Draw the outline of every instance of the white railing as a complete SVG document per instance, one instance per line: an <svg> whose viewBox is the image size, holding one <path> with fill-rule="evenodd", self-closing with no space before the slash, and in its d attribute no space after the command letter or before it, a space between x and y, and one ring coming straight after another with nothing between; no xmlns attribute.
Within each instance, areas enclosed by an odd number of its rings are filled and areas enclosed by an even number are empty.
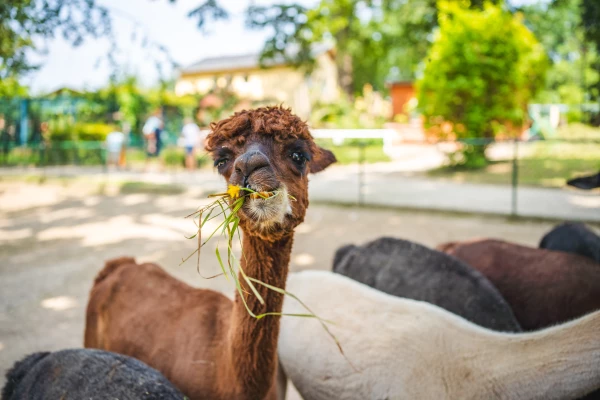
<svg viewBox="0 0 600 400"><path fill-rule="evenodd" d="M391 146L392 148L394 138L397 137L397 132L392 129L311 129L311 133L314 138L327 139L332 139L334 144L338 145L342 144L344 139L383 139L383 150L387 155L391 155Z"/></svg>
<svg viewBox="0 0 600 400"><path fill-rule="evenodd" d="M392 148L394 138L398 135L396 131L392 129L311 129L310 132L314 138L323 139L331 139L335 145L341 145L345 139L383 139L383 151L389 156L391 153L391 146ZM203 129L201 132L204 137L211 132L207 129Z"/></svg>

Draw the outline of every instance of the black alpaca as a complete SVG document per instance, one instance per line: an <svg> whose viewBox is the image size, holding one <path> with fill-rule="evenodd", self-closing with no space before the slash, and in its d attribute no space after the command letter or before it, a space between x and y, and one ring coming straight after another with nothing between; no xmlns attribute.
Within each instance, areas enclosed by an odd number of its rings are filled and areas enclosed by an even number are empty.
<svg viewBox="0 0 600 400"><path fill-rule="evenodd" d="M543 237L539 245L540 248L571 253L590 258L600 263L600 237L598 235L581 223L566 222L556 226Z"/></svg>
<svg viewBox="0 0 600 400"><path fill-rule="evenodd" d="M337 250L334 260L333 271L341 274L389 294L416 300L425 301L443 308L481 326L500 331L517 332L522 331L509 305L493 285L480 273L466 264L450 256L415 243L405 240L384 237L361 246L347 245Z"/></svg>
<svg viewBox="0 0 600 400"><path fill-rule="evenodd" d="M2 391L2 400L75 400L86 399L101 400L105 399L134 400L181 400L186 397L177 389L158 371L131 357L99 350L85 349L70 349L52 353L48 352L33 353L18 361L6 375L7 381Z"/></svg>

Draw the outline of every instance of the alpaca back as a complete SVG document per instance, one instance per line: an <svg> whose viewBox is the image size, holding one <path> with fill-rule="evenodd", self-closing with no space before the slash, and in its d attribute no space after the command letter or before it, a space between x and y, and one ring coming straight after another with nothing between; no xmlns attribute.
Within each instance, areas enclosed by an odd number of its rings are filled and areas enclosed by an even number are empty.
<svg viewBox="0 0 600 400"><path fill-rule="evenodd" d="M337 251L334 260L333 271L392 295L426 302L436 305L479 325L495 330L517 332L521 329L509 305L499 292L481 273L455 258L410 241L384 237L361 246L344 246Z"/></svg>
<svg viewBox="0 0 600 400"><path fill-rule="evenodd" d="M344 355L340 353L334 341L315 319L282 316L279 346L279 359L288 377L306 400L345 399L351 400L384 399L505 399L574 399L600 386L600 372L597 368L600 358L600 339L596 336L600 326L600 312L562 326L528 334L501 333L482 328L431 304L388 295L340 275L324 271L304 271L289 275L287 289L303 300L314 313L330 322L328 326L341 345ZM304 313L305 309L293 298L286 298L283 313Z"/></svg>
<svg viewBox="0 0 600 400"><path fill-rule="evenodd" d="M539 248L576 254L589 258L600 263L600 237L594 232L581 223L566 222L556 226L544 236L540 242Z"/></svg>
<svg viewBox="0 0 600 400"><path fill-rule="evenodd" d="M159 372L134 358L104 351L87 349L72 349L51 353L35 353L16 363L7 374L7 383L2 393L2 400L87 399L151 400L168 399L184 399L183 395Z"/></svg>
<svg viewBox="0 0 600 400"><path fill-rule="evenodd" d="M452 314L447 313L451 322L444 318L436 319L421 310L429 304L411 300L397 298L358 283L344 276L324 271L305 271L288 276L287 290L301 298L316 315L331 322L329 328L339 341L346 357L340 353L333 339L328 336L319 322L313 319L286 317L282 318L278 350L280 360L287 375L305 400L346 399L444 399L443 389L433 383L440 380L435 367L445 362L436 356L444 353L445 341L440 335L440 340L422 340L435 332L444 332L453 326ZM285 299L283 313L306 313L299 303L290 298ZM427 392L415 392L416 386L428 387ZM418 380L418 385L410 384L411 380ZM429 306L436 309L432 313L436 315L437 307Z"/></svg>
<svg viewBox="0 0 600 400"><path fill-rule="evenodd" d="M535 330L573 319L600 308L600 265L590 259L574 254L532 248L498 240L488 239L455 244L448 249L449 254L471 265L485 275L499 290L510 304L521 326L526 330Z"/></svg>

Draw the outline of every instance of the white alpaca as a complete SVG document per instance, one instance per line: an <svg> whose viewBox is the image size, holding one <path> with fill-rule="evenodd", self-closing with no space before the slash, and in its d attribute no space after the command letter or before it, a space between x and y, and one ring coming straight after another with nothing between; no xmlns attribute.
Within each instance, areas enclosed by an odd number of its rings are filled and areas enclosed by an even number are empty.
<svg viewBox="0 0 600 400"><path fill-rule="evenodd" d="M485 329L431 304L395 297L378 291L340 275L324 271L307 271L290 275L286 288L305 302L319 317L332 321L329 328L339 340L351 365L340 353L333 340L315 319L283 317L281 327L278 350L282 367L305 400L327 399L411 399L520 399L575 399L600 387L600 312L596 312L569 323L532 333L522 334L501 333ZM305 312L295 300L287 298L282 309L285 314Z"/></svg>

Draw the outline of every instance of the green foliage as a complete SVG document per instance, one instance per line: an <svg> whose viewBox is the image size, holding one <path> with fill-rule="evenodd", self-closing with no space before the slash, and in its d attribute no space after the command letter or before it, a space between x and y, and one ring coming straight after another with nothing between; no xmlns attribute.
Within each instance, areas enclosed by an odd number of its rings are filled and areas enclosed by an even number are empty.
<svg viewBox="0 0 600 400"><path fill-rule="evenodd" d="M581 7L580 7L582 19L581 24L584 30L585 39L589 43L591 48L596 51L596 56L592 63L593 68L598 72L600 72L600 3L596 0L582 0ZM600 104L600 76L597 75L595 81L590 84L590 98ZM593 122L597 125L600 125L600 112L595 117Z"/></svg>
<svg viewBox="0 0 600 400"><path fill-rule="evenodd" d="M363 129L372 128L382 128L391 113L388 103L383 101L380 95L373 91L372 87L366 85L362 93L353 100L342 98L338 101L334 103L317 103L313 105L310 117L310 125L314 128Z"/></svg>
<svg viewBox="0 0 600 400"><path fill-rule="evenodd" d="M162 151L161 156L163 160L165 165L170 166L181 166L185 164L185 154L183 150L178 148L167 148Z"/></svg>
<svg viewBox="0 0 600 400"><path fill-rule="evenodd" d="M76 133L73 124L69 121L61 120L56 121L52 121L49 128L49 140L52 142L73 141L77 140Z"/></svg>
<svg viewBox="0 0 600 400"><path fill-rule="evenodd" d="M423 78L418 83L419 106L426 120L427 127L436 129L439 135L449 134L458 138L492 138L498 135L510 133L506 127L520 127L523 123L526 107L529 101L542 84L547 61L542 47L533 35L523 24L519 15L512 15L498 6L487 4L482 12L463 8L459 2L440 1L440 30L429 52ZM471 151L467 149L463 154L465 159L462 163L480 165L483 151Z"/></svg>
<svg viewBox="0 0 600 400"><path fill-rule="evenodd" d="M21 85L15 77L8 77L4 79L0 78L0 99L4 98L25 97L28 95L28 88Z"/></svg>
<svg viewBox="0 0 600 400"><path fill-rule="evenodd" d="M49 137L51 142L72 141L88 141L103 142L108 134L116 129L115 126L101 123L86 123L70 124L63 121L62 123L55 123L50 128L50 135Z"/></svg>
<svg viewBox="0 0 600 400"><path fill-rule="evenodd" d="M169 147L161 152L161 157L163 161L166 166L175 167L185 167L185 152L182 148L176 147ZM196 166L199 168L204 166L208 164L209 158L204 154L196 154Z"/></svg>
<svg viewBox="0 0 600 400"><path fill-rule="evenodd" d="M588 86L600 81L598 73L594 65L600 59L596 48L590 45L589 38L586 38L587 29L583 26L586 15L590 16L587 11L582 8L585 2L581 0L556 0L548 2L540 2L523 6L519 9L524 13L526 23L544 46L550 56L551 66L546 77L545 86L535 97L533 101L540 103L559 103L577 105L589 101L590 92ZM568 116L570 121L581 121L582 117L581 112L573 111Z"/></svg>
<svg viewBox="0 0 600 400"><path fill-rule="evenodd" d="M111 132L115 131L115 126L107 124L97 123L81 123L74 126L76 135L78 140L87 141L97 141L102 142L106 140L106 136Z"/></svg>
<svg viewBox="0 0 600 400"><path fill-rule="evenodd" d="M12 77L16 77L37 67L28 60L27 53L36 49L36 42L61 34L64 39L75 45L79 45L86 35L97 37L108 34L111 29L111 23L107 9L96 4L96 0L71 0L67 1L51 0L1 0L0 5L0 81Z"/></svg>
<svg viewBox="0 0 600 400"><path fill-rule="evenodd" d="M384 90L386 80L411 80L415 78L419 65L430 47L430 35L437 25L438 0L393 0L371 1L349 0L321 0L315 7L310 9L298 4L274 4L270 6L249 6L247 14L247 26L257 29L271 28L273 34L266 42L262 53L264 61L283 58L296 64L311 68L314 62L312 51L314 45L331 41L335 46L335 57L341 87L349 94L359 94L365 84L370 84L377 90ZM484 0L474 0L469 3L472 8L481 8ZM492 3L503 3L503 0L493 0Z"/></svg>

